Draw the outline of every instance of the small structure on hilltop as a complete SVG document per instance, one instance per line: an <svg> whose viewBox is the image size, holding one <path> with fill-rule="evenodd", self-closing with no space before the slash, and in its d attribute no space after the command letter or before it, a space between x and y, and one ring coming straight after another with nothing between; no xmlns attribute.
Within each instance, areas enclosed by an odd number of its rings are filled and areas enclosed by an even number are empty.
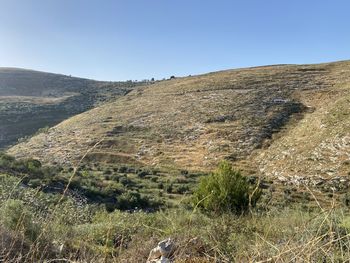
<svg viewBox="0 0 350 263"><path fill-rule="evenodd" d="M273 101L273 103L278 104L288 103L289 101L290 100L279 98L275 98Z"/></svg>

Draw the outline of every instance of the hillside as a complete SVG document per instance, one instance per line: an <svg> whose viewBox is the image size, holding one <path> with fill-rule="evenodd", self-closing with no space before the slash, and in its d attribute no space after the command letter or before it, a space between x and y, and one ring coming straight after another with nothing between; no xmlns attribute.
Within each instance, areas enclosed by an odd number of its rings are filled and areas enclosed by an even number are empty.
<svg viewBox="0 0 350 263"><path fill-rule="evenodd" d="M56 74L13 68L0 68L0 149L10 145L16 143L18 139L34 134L38 129L53 126L57 124L63 120L92 108L98 104L118 97L127 93L134 87L143 83L123 82L102 82Z"/></svg>
<svg viewBox="0 0 350 263"><path fill-rule="evenodd" d="M46 162L68 164L74 163L94 145L99 144L88 153L86 160L99 163L126 164L205 171L211 169L222 159L228 159L249 173L253 173L257 170L268 176L278 177L301 174L305 176L324 174L344 175L348 172L349 146L349 113L350 71L350 62L340 62L316 65L281 65L231 70L190 77L174 79L137 89L125 96L84 113L73 117L23 143L14 146L8 152L18 157L32 156ZM331 167L325 168L330 161Z"/></svg>
<svg viewBox="0 0 350 263"><path fill-rule="evenodd" d="M255 160L259 165L260 171L284 183L290 176L296 184L305 183L322 186L322 179L334 180L334 190L338 190L341 186L341 182L348 182L348 178L350 174L350 85L349 80L350 68L347 63L342 66L334 65L333 73L336 78L331 89L320 90L304 92L299 95L301 103L314 110L309 113L296 125L290 128L267 149L258 155Z"/></svg>
<svg viewBox="0 0 350 263"><path fill-rule="evenodd" d="M93 84L95 81L57 74L36 71L16 68L0 68L0 96L35 96L39 97L52 96L61 96L68 92L77 92L88 88L86 86Z"/></svg>
<svg viewBox="0 0 350 263"><path fill-rule="evenodd" d="M282 65L224 71L198 76L174 79L141 87L81 114L74 116L7 150L22 160L0 153L0 232L6 242L0 242L4 260L30 255L33 263L37 258L70 259L79 262L139 262L145 262L150 252L160 240L171 237L176 247L173 257L178 262L247 262L294 261L309 262L311 258L317 261L345 262L349 257L349 221L350 123L350 61L316 65ZM260 184L261 196L257 205L247 214L207 213L199 208L199 202L193 202L197 187L221 159L227 159L243 170L252 189L257 175L265 176ZM50 103L41 97L15 96L11 101L22 99ZM42 162L64 166L44 166L28 157L39 158ZM76 170L71 167L86 154L84 161ZM57 103L64 99L51 97Z"/></svg>

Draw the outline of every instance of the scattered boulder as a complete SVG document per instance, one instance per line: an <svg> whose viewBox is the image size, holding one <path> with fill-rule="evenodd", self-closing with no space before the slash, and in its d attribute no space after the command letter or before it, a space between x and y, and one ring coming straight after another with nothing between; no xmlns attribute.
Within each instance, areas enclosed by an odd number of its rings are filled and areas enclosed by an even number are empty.
<svg viewBox="0 0 350 263"><path fill-rule="evenodd" d="M174 242L169 238L167 239L162 241L158 243L157 247L151 250L149 256L147 260L147 263L170 263L170 257L174 251L174 246L175 248Z"/></svg>

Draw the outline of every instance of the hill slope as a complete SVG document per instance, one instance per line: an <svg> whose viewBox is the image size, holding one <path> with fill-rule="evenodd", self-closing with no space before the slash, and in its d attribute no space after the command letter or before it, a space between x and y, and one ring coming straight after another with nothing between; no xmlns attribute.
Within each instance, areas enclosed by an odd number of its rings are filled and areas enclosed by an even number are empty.
<svg viewBox="0 0 350 263"><path fill-rule="evenodd" d="M339 74L335 80L333 88L323 90L308 92L303 92L300 97L300 101L304 104L315 109L312 113L306 114L304 119L299 122L296 126L289 129L265 151L257 156L255 160L259 165L261 172L265 174L273 177L283 182L287 181L288 177L292 177L295 183L310 183L313 185L322 184L321 178L341 180L339 176L346 177L350 175L350 84L349 80L350 68L347 64L340 68L335 67ZM339 182L335 182L335 188L339 188ZM318 177L309 179L314 176Z"/></svg>
<svg viewBox="0 0 350 263"><path fill-rule="evenodd" d="M39 129L48 126L52 126L67 118L90 109L100 102L116 98L129 92L136 84L129 82L102 82L56 74L13 68L0 68L0 149L16 142L20 138L33 134Z"/></svg>
<svg viewBox="0 0 350 263"><path fill-rule="evenodd" d="M336 169L347 157L347 147L342 154L336 147L348 146L347 115L349 94L350 66L349 61L316 65L281 65L224 71L198 76L171 80L138 89L116 100L69 119L24 143L18 145L10 149L9 153L19 157L32 156L47 162L70 163L78 159L94 145L99 144L88 154L87 159L96 162L128 163L199 170L210 170L220 159L229 159L243 168L248 159L250 168L256 162L262 172L268 175L275 175L275 168L287 173L297 165L301 167L308 165L309 152L326 150L321 154L327 154L325 161L334 159ZM318 130L323 118L327 118L327 130ZM317 167L311 167L307 174L317 174ZM287 156L287 166L281 159L283 154ZM316 132L309 133L312 126ZM290 153L285 153L282 149L288 149Z"/></svg>
<svg viewBox="0 0 350 263"><path fill-rule="evenodd" d="M63 75L24 69L14 68L0 68L0 96L34 96L38 97L53 96L60 96L68 92L77 92L88 88L88 85L95 83L95 81L67 76Z"/></svg>

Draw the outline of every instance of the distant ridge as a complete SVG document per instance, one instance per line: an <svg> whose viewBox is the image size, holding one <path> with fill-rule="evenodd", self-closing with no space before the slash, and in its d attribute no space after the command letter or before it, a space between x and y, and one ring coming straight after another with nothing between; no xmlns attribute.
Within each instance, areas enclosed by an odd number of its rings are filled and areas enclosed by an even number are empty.
<svg viewBox="0 0 350 263"><path fill-rule="evenodd" d="M126 94L135 87L143 83L123 82L105 82L73 77L60 74L56 74L37 71L27 69L11 68L0 68L0 149L16 143L21 138L32 135L40 129L50 127L72 116L83 112L94 107L99 104Z"/></svg>

